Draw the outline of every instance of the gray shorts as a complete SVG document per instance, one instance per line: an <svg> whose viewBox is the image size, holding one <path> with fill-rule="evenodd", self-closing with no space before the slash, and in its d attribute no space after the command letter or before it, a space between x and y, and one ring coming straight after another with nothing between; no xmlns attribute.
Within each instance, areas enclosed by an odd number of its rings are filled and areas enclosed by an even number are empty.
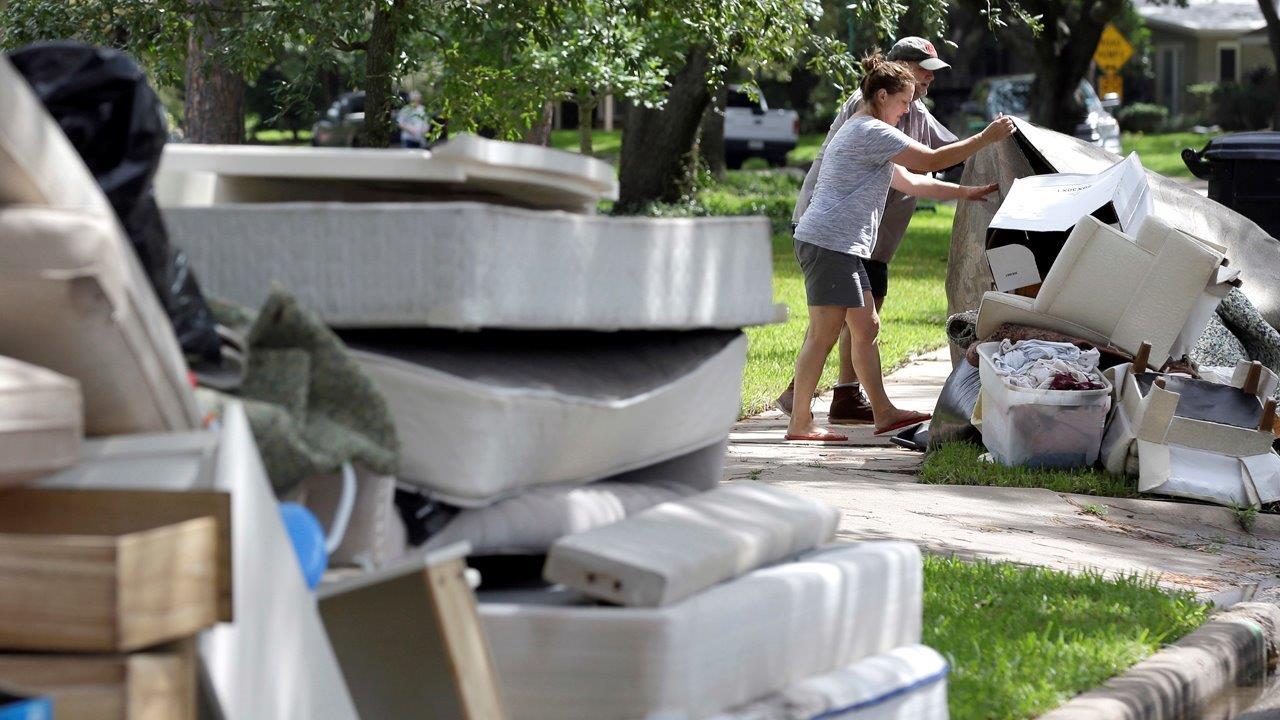
<svg viewBox="0 0 1280 720"><path fill-rule="evenodd" d="M795 256L803 272L808 306L836 306L848 308L861 308L865 306L864 291L871 291L871 283L861 258L850 254L838 252L809 243L793 239Z"/></svg>

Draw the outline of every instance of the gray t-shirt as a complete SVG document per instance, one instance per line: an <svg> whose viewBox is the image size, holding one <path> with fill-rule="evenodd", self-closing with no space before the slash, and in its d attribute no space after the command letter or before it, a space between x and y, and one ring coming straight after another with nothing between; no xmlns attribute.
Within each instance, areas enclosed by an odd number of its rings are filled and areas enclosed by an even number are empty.
<svg viewBox="0 0 1280 720"><path fill-rule="evenodd" d="M891 189L888 195L875 246L871 259L887 263L892 259L904 236L916 206L916 198ZM909 111L900 118L897 127L909 137L925 146L935 149L956 141L957 137L938 122L920 100L911 103ZM833 123L806 176L795 206L792 222L797 224L808 206L819 173L826 148L845 121L861 108L861 92L856 90L852 97L842 106Z"/></svg>
<svg viewBox="0 0 1280 720"><path fill-rule="evenodd" d="M892 158L908 146L912 141L898 129L869 116L853 115L839 130L828 146L809 206L797 224L795 239L836 251L869 259L874 247L893 173Z"/></svg>

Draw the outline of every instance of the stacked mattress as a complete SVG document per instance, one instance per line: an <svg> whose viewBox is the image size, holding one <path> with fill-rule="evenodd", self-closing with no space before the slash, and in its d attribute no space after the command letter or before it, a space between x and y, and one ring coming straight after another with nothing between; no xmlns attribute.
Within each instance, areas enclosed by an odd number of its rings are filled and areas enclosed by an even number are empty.
<svg viewBox="0 0 1280 720"><path fill-rule="evenodd" d="M771 226L765 218L647 219L596 216L594 205L618 193L613 169L597 160L547 149L460 136L428 152L317 149L175 147L167 149L157 186L172 241L189 255L208 294L257 308L277 283L336 330L387 400L397 428L402 463L396 478L374 478L358 467L354 511L338 512L346 503L337 477L308 484L308 501L329 524L345 518L349 526L336 557L366 565L386 564L400 541L385 505L395 497L409 550L427 551L458 540L471 543L474 555L539 558L557 538L625 518L648 507L709 489L722 476L724 444L738 413L747 342L741 328L773 322Z"/></svg>
<svg viewBox="0 0 1280 720"><path fill-rule="evenodd" d="M288 155L247 148L231 153L177 147L165 160L177 182L165 212L174 242L188 252L209 293L255 307L277 282L334 327L386 400L396 425L402 463L395 479L356 470L303 484L324 524L345 529L333 558L368 567L388 563L397 553L427 553L465 541L482 576L480 612L508 709L517 718L701 718L724 712L756 712L752 703L874 713L851 717L945 717L945 662L920 647L922 571L916 547L892 542L831 547L840 515L830 507L753 482L720 487L728 434L737 417L747 345L742 328L780 319L772 300L771 233L765 218L661 219L616 218L571 212L614 191L598 184L590 160L463 137L431 153L337 153L352 163L337 178L331 150Z"/></svg>
<svg viewBox="0 0 1280 720"><path fill-rule="evenodd" d="M922 584L919 551L909 543L879 542L819 550L796 561L759 569L670 605L655 608L600 606L561 586L542 590L481 593L480 612L512 715L520 719L702 718L851 664L920 641Z"/></svg>
<svg viewBox="0 0 1280 720"><path fill-rule="evenodd" d="M759 483L740 482L656 506L618 522L561 538L552 544L543 573L552 586L481 592L480 614L515 718L702 718L737 707L736 718L811 718L832 710L876 712L848 717L945 717L945 662L921 646L922 565L916 546L894 541L831 546L840 514L824 504Z"/></svg>

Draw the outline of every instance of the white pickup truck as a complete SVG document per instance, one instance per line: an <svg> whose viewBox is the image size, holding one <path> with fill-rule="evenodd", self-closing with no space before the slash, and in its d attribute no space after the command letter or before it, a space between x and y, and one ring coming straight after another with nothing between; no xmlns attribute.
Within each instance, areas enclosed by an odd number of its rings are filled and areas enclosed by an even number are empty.
<svg viewBox="0 0 1280 720"><path fill-rule="evenodd" d="M795 110L769 109L762 95L758 103L754 101L736 85L730 85L724 120L724 145L726 165L732 169L739 169L748 157L763 157L771 166L780 167L785 165L787 153L797 145L799 126L799 116Z"/></svg>

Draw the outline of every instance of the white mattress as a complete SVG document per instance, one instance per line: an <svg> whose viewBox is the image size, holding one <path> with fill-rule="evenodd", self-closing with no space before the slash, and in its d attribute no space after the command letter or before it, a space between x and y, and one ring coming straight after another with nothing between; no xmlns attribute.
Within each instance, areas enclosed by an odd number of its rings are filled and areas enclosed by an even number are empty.
<svg viewBox="0 0 1280 720"><path fill-rule="evenodd" d="M388 204L302 203L169 208L164 215L173 243L187 252L207 294L259 308L276 281L334 328L393 327L631 330L735 328L775 322L779 313L772 303L772 248L769 222L761 217L689 218L620 218L523 209L470 202Z"/></svg>
<svg viewBox="0 0 1280 720"><path fill-rule="evenodd" d="M550 548L543 576L549 582L562 584L595 599L633 607L652 607L671 604L697 594L714 585L831 542L839 521L839 512L829 505L757 482L745 481L728 484L712 491L658 505L624 521L561 538Z"/></svg>
<svg viewBox="0 0 1280 720"><path fill-rule="evenodd" d="M908 542L871 542L817 551L798 561L756 571L673 605L655 609L594 606L566 589L481 594L479 607L507 704L515 720L601 720L661 716L667 718L702 718L862 659L921 641L922 574L919 550Z"/></svg>
<svg viewBox="0 0 1280 720"><path fill-rule="evenodd" d="M947 677L949 670L947 660L925 645L910 645L859 661L838 670L799 682L775 694L711 719L711 720L945 720L949 717L947 699Z"/></svg>
<svg viewBox="0 0 1280 720"><path fill-rule="evenodd" d="M618 182L610 164L578 154L533 145L490 140L464 133L430 150L407 150L199 145L167 145L154 183L161 207L198 206L227 203L332 200L348 202L431 200L476 197L534 207L594 212L597 201L617 198Z"/></svg>
<svg viewBox="0 0 1280 720"><path fill-rule="evenodd" d="M51 472L69 467L76 463L83 431L83 410L79 384L74 380L49 370L6 357L0 357L0 488L21 483Z"/></svg>
<svg viewBox="0 0 1280 720"><path fill-rule="evenodd" d="M708 447L683 456L584 486L559 485L535 488L485 507L464 510L422 547L429 551L459 542L468 542L472 556L507 555L544 555L555 541L563 537L617 522L656 505L710 489L718 483L723 473L726 442L718 442Z"/></svg>
<svg viewBox="0 0 1280 720"><path fill-rule="evenodd" d="M462 507L482 506L527 488L560 483L586 483L679 456L724 439L739 413L741 380L747 345L745 335L729 332L531 336L525 333L411 333L400 336L344 336L361 366L385 396L396 425L401 451L401 480L421 486L438 498Z"/></svg>

